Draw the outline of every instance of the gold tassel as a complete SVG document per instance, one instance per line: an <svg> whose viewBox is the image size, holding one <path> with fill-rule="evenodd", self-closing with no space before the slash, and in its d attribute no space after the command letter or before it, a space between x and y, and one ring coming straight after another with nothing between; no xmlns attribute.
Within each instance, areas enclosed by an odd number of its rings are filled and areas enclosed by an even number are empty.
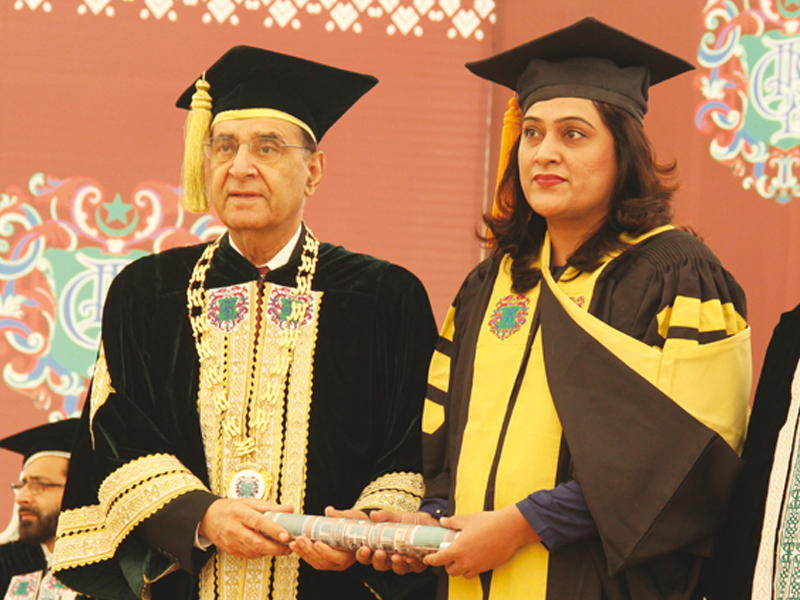
<svg viewBox="0 0 800 600"><path fill-rule="evenodd" d="M509 99L508 108L504 115L502 135L494 200L492 208L492 216L496 217L503 212L501 200L501 195L503 191L500 187L501 182L509 161L511 152L515 143L521 132L522 116L523 118L516 94ZM492 248L496 243L491 227L487 227L486 235L487 243Z"/></svg>
<svg viewBox="0 0 800 600"><path fill-rule="evenodd" d="M499 205L500 183L507 167L511 151L517 139L520 135L523 116L520 109L517 96L515 94L508 102L508 108L504 116L503 127L496 185L495 196L492 213L493 215L497 215L500 211Z"/></svg>
<svg viewBox="0 0 800 600"><path fill-rule="evenodd" d="M212 99L209 93L210 86L204 76L196 82L196 91L192 97L191 108L187 117L185 128L185 148L182 172L182 184L184 192L183 205L186 210L193 213L202 213L208 211L209 205L206 195L204 172L204 155L203 144L208 134L212 119Z"/></svg>

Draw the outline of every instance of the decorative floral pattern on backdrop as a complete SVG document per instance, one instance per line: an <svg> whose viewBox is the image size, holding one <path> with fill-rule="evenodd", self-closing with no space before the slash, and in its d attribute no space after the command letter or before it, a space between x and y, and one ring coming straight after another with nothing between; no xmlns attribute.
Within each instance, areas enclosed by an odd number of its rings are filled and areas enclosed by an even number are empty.
<svg viewBox="0 0 800 600"><path fill-rule="evenodd" d="M800 0L708 0L703 12L706 29L698 50L698 61L702 67L695 81L705 100L696 114L696 126L703 132L713 135L710 147L711 156L719 162L730 167L735 175L742 178L743 187L754 191L764 198L786 203L800 196L797 174L800 163L800 18Z"/></svg>
<svg viewBox="0 0 800 600"><path fill-rule="evenodd" d="M179 208L180 190L161 182L143 182L126 199L119 193L108 194L99 182L87 177L74 177L61 180L39 173L32 177L27 188L11 187L0 194L0 358L2 386L30 398L37 409L47 411L50 417L75 415L85 394L99 344L102 309L109 283L123 267L140 256L170 248L214 239L224 231L220 223L209 215L190 215Z"/></svg>
<svg viewBox="0 0 800 600"><path fill-rule="evenodd" d="M78 0L71 2L60 0L57 4L47 0L14 0L15 10L40 10L46 13L75 9L80 15L113 18L123 14L136 14L139 19L152 19L174 22L180 19L200 19L203 23L236 26L246 21L254 20L267 28L290 28L296 30L306 27L322 27L326 32L347 31L358 34L368 28L383 28L388 35L412 35L420 37L429 29L437 34L443 33L451 39L473 37L481 41L485 35L483 27L494 25L496 0L214 0ZM132 6L139 12L127 10Z"/></svg>

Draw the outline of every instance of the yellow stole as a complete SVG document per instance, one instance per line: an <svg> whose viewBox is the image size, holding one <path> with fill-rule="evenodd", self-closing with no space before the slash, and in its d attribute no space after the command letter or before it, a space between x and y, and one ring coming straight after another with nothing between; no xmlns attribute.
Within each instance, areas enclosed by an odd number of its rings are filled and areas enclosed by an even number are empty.
<svg viewBox="0 0 800 600"><path fill-rule="evenodd" d="M570 267L563 277L567 281L555 283L549 271L551 245L546 237L538 264L544 276L540 285L523 295L511 291L510 258L503 258L482 323L475 352L473 385L456 478L455 497L456 515L483 511L486 488L508 403L534 319L541 285L547 285L572 319L639 374L661 390L699 421L716 431L740 453L746 424L749 395L750 361L749 328L718 342L703 345L667 344L663 350L645 344L618 331L587 312L598 276L618 253L608 256L595 272L577 274ZM547 382L540 331L535 333L528 366L510 419L496 475L495 510L515 504L536 490L554 488L562 431ZM546 600L549 553L540 542L522 548L508 561L492 573L490 600L517 599ZM449 580L449 598L461 600L482 600L481 580L456 577ZM697 394L697 389L706 389L707 376L719 384L711 394ZM629 242L634 244L672 227L662 227ZM707 360L712 352L715 360Z"/></svg>

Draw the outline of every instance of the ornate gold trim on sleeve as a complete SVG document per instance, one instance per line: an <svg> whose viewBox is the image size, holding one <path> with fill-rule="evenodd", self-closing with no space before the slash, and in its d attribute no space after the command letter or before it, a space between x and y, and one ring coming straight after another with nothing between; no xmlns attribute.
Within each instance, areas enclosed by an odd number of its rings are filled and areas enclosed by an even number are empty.
<svg viewBox="0 0 800 600"><path fill-rule="evenodd" d="M206 486L173 455L158 454L143 457L127 463L109 475L101 484L98 494L99 504L63 511L59 518L57 537L54 553L54 571L95 563L112 558L118 546L137 525L177 497L194 490L207 490Z"/></svg>
<svg viewBox="0 0 800 600"><path fill-rule="evenodd" d="M355 510L378 509L388 510L392 512L416 512L426 491L422 476L416 473L397 472L383 475L366 486L353 507Z"/></svg>

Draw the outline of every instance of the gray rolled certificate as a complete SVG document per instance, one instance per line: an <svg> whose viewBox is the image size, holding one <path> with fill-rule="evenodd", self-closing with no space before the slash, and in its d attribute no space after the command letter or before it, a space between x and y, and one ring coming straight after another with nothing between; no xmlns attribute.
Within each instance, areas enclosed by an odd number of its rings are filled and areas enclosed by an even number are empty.
<svg viewBox="0 0 800 600"><path fill-rule="evenodd" d="M287 530L292 537L305 536L315 541L321 541L336 549L353 551L365 546L373 550L381 549L389 553L397 553L411 557L421 557L447 547L458 536L458 531L441 527L388 522L378 523L367 520L349 519L275 512L267 511L265 515Z"/></svg>

